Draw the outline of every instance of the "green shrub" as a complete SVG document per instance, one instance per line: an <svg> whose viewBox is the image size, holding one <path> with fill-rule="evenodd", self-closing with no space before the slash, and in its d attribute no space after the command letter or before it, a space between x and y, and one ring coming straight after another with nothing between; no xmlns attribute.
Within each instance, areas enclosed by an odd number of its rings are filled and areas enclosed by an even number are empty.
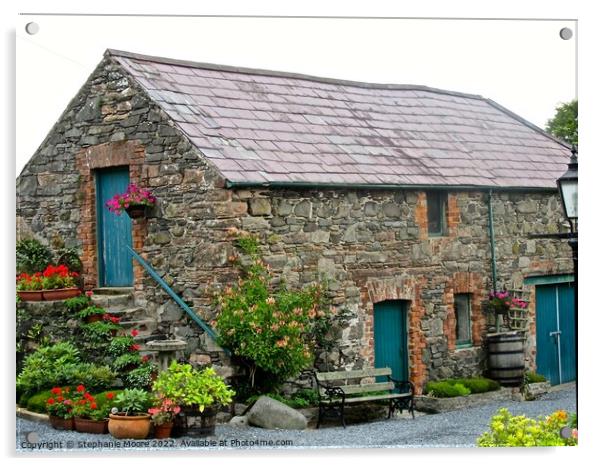
<svg viewBox="0 0 602 466"><path fill-rule="evenodd" d="M291 400L296 404L295 408L302 408L314 406L318 406L319 402L319 395L315 389L303 389L298 391L291 396Z"/></svg>
<svg viewBox="0 0 602 466"><path fill-rule="evenodd" d="M84 385L88 391L93 392L104 390L112 386L115 380L115 373L111 370L109 366L103 365L98 365L91 363L79 363L68 376L68 381L70 385Z"/></svg>
<svg viewBox="0 0 602 466"><path fill-rule="evenodd" d="M460 396L464 396L470 394L483 393L500 389L500 384L496 381L482 377L474 377L472 378L443 379L441 380L428 382L425 388L425 392L430 395L439 398L446 398Z"/></svg>
<svg viewBox="0 0 602 466"><path fill-rule="evenodd" d="M108 356L114 359L122 355L130 352L132 347L135 343L134 338L130 335L124 335L112 338L108 346L107 351Z"/></svg>
<svg viewBox="0 0 602 466"><path fill-rule="evenodd" d="M525 378L526 382L530 384L533 383L540 383L545 382L548 380L543 375L535 373L536 372L527 371L525 374Z"/></svg>
<svg viewBox="0 0 602 466"><path fill-rule="evenodd" d="M46 403L49 398L53 396L49 389L43 391L35 394L28 398L27 402L24 406L30 411L41 413L46 413Z"/></svg>
<svg viewBox="0 0 602 466"><path fill-rule="evenodd" d="M560 436L561 429L569 424L568 414L564 411L557 411L545 418L533 419L522 416L513 416L507 409L502 408L491 418L490 431L483 433L477 440L477 445L483 447L512 446L516 447L537 446L570 446L578 444L575 430L572 437L565 439Z"/></svg>
<svg viewBox="0 0 602 466"><path fill-rule="evenodd" d="M151 363L146 363L128 372L122 377L124 385L128 388L138 388L147 390L150 389L153 381L152 378L153 374L156 373L157 369L155 365Z"/></svg>
<svg viewBox="0 0 602 466"><path fill-rule="evenodd" d="M21 372L18 376L16 382L17 392L21 394L25 393L30 395L38 392L46 388L50 388L57 386L69 385L70 381L70 375L80 361L78 349L70 343L64 342L53 345L40 348L26 358Z"/></svg>
<svg viewBox="0 0 602 466"><path fill-rule="evenodd" d="M31 274L43 271L48 265L52 263L52 255L50 249L35 239L24 239L17 242L16 247L16 260L17 272Z"/></svg>
<svg viewBox="0 0 602 466"><path fill-rule="evenodd" d="M459 383L469 389L472 394L481 393L497 390L500 388L500 384L496 381L487 378L479 377L474 378L446 379L451 383Z"/></svg>
<svg viewBox="0 0 602 466"><path fill-rule="evenodd" d="M110 387L113 383L115 375L108 366L100 366L90 363L80 363L79 352L71 343L62 342L51 346L42 347L26 358L23 369L17 378L17 390L20 396L20 402L25 403L28 397L35 393L58 386L64 386L82 384L92 390L100 390Z"/></svg>
<svg viewBox="0 0 602 466"><path fill-rule="evenodd" d="M118 407L119 411L123 412L127 415L135 415L141 413L146 413L151 406L152 402L150 393L140 389L127 389L119 393L115 398L115 406Z"/></svg>
<svg viewBox="0 0 602 466"><path fill-rule="evenodd" d="M94 305L90 305L78 311L76 315L78 318L83 320L89 317L97 315L103 315L107 312L106 311L105 309ZM97 329L92 329L93 332Z"/></svg>
<svg viewBox="0 0 602 466"><path fill-rule="evenodd" d="M139 366L142 362L142 358L138 352L129 352L119 356L113 361L112 365L115 370L120 371L129 366Z"/></svg>
<svg viewBox="0 0 602 466"><path fill-rule="evenodd" d="M270 290L271 273L268 266L262 261L258 254L258 245L256 237L244 232L238 232L235 243L249 257L250 265L242 267L242 277L235 286L226 288L217 299L218 313L216 324L219 345L230 349L241 362L241 367L248 367L250 384L252 388L259 386L259 392L270 392L288 379L299 374L302 369L312 366L314 358L313 352L318 338L317 330L323 328L318 322L327 319L321 287L314 285L301 290L290 290L283 284L279 290Z"/></svg>
<svg viewBox="0 0 602 466"><path fill-rule="evenodd" d="M161 372L153 384L153 391L162 397L167 398L181 406L196 407L202 413L206 407L217 405L226 405L231 402L235 393L227 386L222 377L218 375L212 367L208 367L202 370L193 369L190 364L179 364L174 360L169 368Z"/></svg>
<svg viewBox="0 0 602 466"><path fill-rule="evenodd" d="M428 382L426 386L426 394L439 398L448 398L460 396L465 396L471 394L470 389L459 383L452 383L448 381L440 381L436 382Z"/></svg>
<svg viewBox="0 0 602 466"><path fill-rule="evenodd" d="M64 301L64 304L71 312L76 313L88 307L91 303L91 299L83 293L82 295L71 298Z"/></svg>

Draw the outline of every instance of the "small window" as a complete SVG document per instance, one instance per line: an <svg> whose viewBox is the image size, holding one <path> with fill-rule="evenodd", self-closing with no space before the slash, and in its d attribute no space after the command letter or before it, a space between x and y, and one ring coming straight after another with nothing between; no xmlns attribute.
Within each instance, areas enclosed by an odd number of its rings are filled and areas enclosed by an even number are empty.
<svg viewBox="0 0 602 466"><path fill-rule="evenodd" d="M454 297L454 303L456 322L456 347L462 347L471 346L472 342L471 331L472 322L471 321L471 309L470 302L471 294L456 294Z"/></svg>
<svg viewBox="0 0 602 466"><path fill-rule="evenodd" d="M440 191L427 192L427 209L428 231L429 236L442 236L446 234L446 221L447 199L447 193Z"/></svg>

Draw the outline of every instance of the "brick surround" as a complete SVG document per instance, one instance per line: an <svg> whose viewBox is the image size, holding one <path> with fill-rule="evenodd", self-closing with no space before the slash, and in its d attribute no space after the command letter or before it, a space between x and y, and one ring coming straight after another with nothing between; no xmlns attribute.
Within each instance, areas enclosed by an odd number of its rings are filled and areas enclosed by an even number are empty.
<svg viewBox="0 0 602 466"><path fill-rule="evenodd" d="M78 235L81 242L84 283L84 288L94 288L98 286L98 260L97 253L98 249L96 229L96 183L95 170L113 167L124 166L129 166L130 181L137 184L141 184L142 166L145 155L145 148L137 141L119 141L92 146L81 150L76 156L76 166L80 176L80 189L81 195L80 214L81 222ZM132 222L132 242L134 249L141 250L146 236L146 219L139 219ZM139 286L143 272L143 268L134 261L134 284Z"/></svg>
<svg viewBox="0 0 602 466"><path fill-rule="evenodd" d="M444 302L446 306L447 314L444 324L444 333L447 338L448 345L448 349L453 352L456 348L456 322L454 304L454 294L471 294L472 346L477 347L483 343L484 335L486 328L486 318L482 309L482 303L487 297L487 290L483 278L480 274L468 272L455 272L446 285L444 295Z"/></svg>
<svg viewBox="0 0 602 466"><path fill-rule="evenodd" d="M417 280L413 278L401 277L375 278L368 279L365 287L361 294L363 307L365 311L364 328L365 348L364 357L370 365L374 367L374 303L390 300L396 300L409 301L408 314L408 327L409 377L411 382L415 385L417 392L421 393L423 386L427 380L428 370L424 363L422 354L427 345L425 335L421 328L421 323L425 310L421 297L421 289L424 284L425 280Z"/></svg>

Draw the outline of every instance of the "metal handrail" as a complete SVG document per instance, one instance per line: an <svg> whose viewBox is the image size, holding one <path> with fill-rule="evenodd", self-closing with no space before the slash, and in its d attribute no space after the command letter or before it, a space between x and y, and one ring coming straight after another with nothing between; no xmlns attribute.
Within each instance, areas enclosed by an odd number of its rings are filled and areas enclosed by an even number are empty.
<svg viewBox="0 0 602 466"><path fill-rule="evenodd" d="M157 273L139 254L128 245L125 246L130 253L150 275L163 289L186 313L192 320L196 323L211 337L213 341L217 343L217 335L213 329L190 308L170 287ZM228 352L224 347L223 349L227 354Z"/></svg>

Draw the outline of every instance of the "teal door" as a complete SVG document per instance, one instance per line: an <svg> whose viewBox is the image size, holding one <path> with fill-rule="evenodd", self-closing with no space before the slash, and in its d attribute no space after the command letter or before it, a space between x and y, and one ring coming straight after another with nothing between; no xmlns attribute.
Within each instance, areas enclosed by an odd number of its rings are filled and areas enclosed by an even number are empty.
<svg viewBox="0 0 602 466"><path fill-rule="evenodd" d="M575 380L576 365L575 352L574 297L574 288L569 284L560 284L536 286L536 343L537 347L536 360L537 372L543 375L554 385Z"/></svg>
<svg viewBox="0 0 602 466"><path fill-rule="evenodd" d="M375 368L388 367L392 368L392 377L399 380L408 380L408 360L407 333L407 301L383 301L374 305L374 338Z"/></svg>
<svg viewBox="0 0 602 466"><path fill-rule="evenodd" d="M110 211L105 203L116 194L125 192L129 183L129 172L127 167L118 167L120 168L100 170L96 172L97 212L98 269L99 281L99 286L106 287L121 287L133 285L133 270L132 259L126 247L132 245L131 230L131 219L125 212L118 216Z"/></svg>

